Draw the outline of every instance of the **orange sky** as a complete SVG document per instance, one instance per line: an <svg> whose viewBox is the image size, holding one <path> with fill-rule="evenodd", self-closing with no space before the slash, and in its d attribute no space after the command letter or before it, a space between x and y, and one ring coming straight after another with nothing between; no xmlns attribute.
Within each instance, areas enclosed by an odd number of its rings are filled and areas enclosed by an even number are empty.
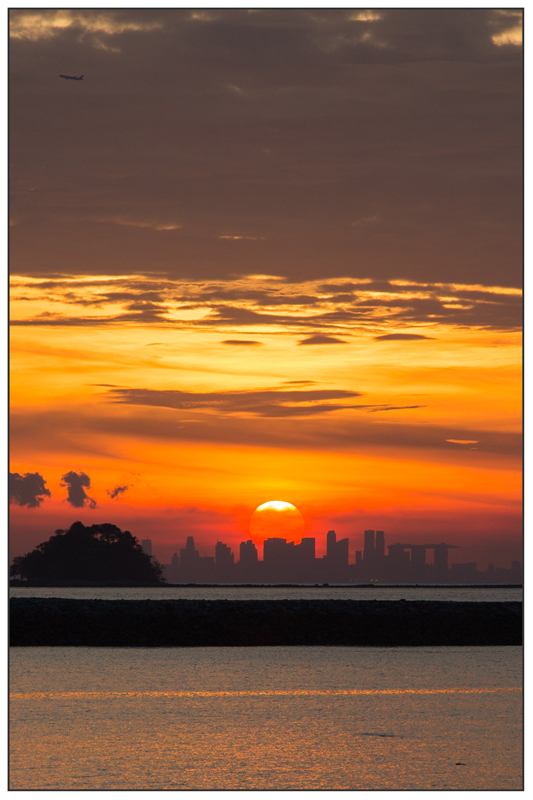
<svg viewBox="0 0 533 800"><path fill-rule="evenodd" d="M328 528L350 538L351 561L366 528L384 528L387 542L440 540L460 545L450 560L507 565L521 554L521 103L518 11L380 11L376 19L350 19L348 11L215 11L200 20L183 11L49 12L12 11L11 71L11 472L20 476L11 509L11 549L19 555L73 521L114 523L152 541L163 562L193 534L203 554L212 554L217 537L238 549L254 508L271 499L296 504L321 554ZM444 19L462 35L454 45L439 38ZM27 476L36 473L47 483L39 495ZM85 75L81 83L58 80L62 72ZM420 34L419 42L402 38L406 25ZM280 71L272 70L272 53L279 53ZM435 61L436 46L453 49Z"/></svg>

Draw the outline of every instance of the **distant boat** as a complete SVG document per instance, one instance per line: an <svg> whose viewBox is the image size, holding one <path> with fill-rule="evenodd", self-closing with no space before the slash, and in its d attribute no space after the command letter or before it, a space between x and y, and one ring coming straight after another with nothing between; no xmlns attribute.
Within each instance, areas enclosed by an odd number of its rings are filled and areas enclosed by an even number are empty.
<svg viewBox="0 0 533 800"><path fill-rule="evenodd" d="M67 75L60 74L59 77L64 79L75 80L80 81L78 80L83 80L84 75L79 76L79 77Z"/></svg>

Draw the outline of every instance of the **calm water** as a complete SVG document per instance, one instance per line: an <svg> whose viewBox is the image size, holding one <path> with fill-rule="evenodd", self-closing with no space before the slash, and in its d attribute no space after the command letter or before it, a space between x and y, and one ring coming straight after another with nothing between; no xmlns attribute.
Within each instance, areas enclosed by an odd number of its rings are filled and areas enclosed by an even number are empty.
<svg viewBox="0 0 533 800"><path fill-rule="evenodd" d="M521 788L521 647L445 648L369 648L273 647L269 648L13 648L11 654L11 788L29 790L120 790L348 790L387 789L508 790Z"/></svg>
<svg viewBox="0 0 533 800"><path fill-rule="evenodd" d="M55 597L85 599L226 599L234 600L263 599L277 600L286 599L312 599L397 600L401 599L414 600L475 601L521 601L523 593L521 588L510 589L493 587L487 589L474 587L448 588L421 587L417 588L350 587L346 588L334 587L227 587L222 586L214 588L209 587L115 588L31 588L16 587L9 589L12 597Z"/></svg>

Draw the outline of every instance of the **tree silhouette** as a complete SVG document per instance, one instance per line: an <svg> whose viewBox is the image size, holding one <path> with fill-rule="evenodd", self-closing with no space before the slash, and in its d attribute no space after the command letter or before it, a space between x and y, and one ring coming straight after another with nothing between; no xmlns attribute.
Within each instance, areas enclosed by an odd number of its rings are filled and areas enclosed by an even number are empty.
<svg viewBox="0 0 533 800"><path fill-rule="evenodd" d="M74 522L68 530L57 529L47 542L39 544L37 548L24 556L16 557L10 569L11 577L20 576L34 583L45 584L52 582L84 581L109 583L114 582L140 584L157 584L163 582L161 565L145 554L138 540L128 531L123 531L115 525L107 523L85 526L80 522Z"/></svg>

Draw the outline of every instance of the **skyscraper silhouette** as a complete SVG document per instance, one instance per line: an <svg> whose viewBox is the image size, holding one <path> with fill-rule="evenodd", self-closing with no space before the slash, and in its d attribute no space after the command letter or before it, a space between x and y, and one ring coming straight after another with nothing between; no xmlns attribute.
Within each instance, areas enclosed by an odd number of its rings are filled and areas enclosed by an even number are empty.
<svg viewBox="0 0 533 800"><path fill-rule="evenodd" d="M327 532L327 555L328 561L333 561L334 557L336 541L336 533L333 529Z"/></svg>
<svg viewBox="0 0 533 800"><path fill-rule="evenodd" d="M234 572L234 555L229 546L219 541L218 540L215 549L215 575L216 581L224 583L231 582L235 579Z"/></svg>
<svg viewBox="0 0 533 800"><path fill-rule="evenodd" d="M194 538L195 537L189 536L186 543L186 547L180 550L180 573L181 579L187 582L198 581L200 568L200 557L199 552L195 549Z"/></svg>
<svg viewBox="0 0 533 800"><path fill-rule="evenodd" d="M152 543L151 539L145 539L141 540L141 546L143 550L148 556L152 556Z"/></svg>
<svg viewBox="0 0 533 800"><path fill-rule="evenodd" d="M363 560L364 570L367 578L372 577L372 571L374 566L375 548L374 537L375 533L374 530L364 530L364 541Z"/></svg>
<svg viewBox="0 0 533 800"><path fill-rule="evenodd" d="M388 555L385 554L384 531L364 531L364 549L355 551L355 562L349 563L349 538L338 540L334 529L326 533L326 555L316 558L314 537L303 537L299 544L277 537L270 537L264 541L264 560L260 560L253 540L241 542L238 563L229 545L217 540L214 557L201 557L195 546L193 537L189 535L185 548L180 550L180 560L175 552L170 565L164 565L166 579L172 583L276 583L313 584L318 583L347 584L364 583L370 581L425 584L438 583L522 583L522 566L514 560L510 569L496 568L490 563L486 573L478 571L476 562L455 563L448 567L448 551L459 546L443 543L416 544L399 542L388 546ZM427 549L435 551L433 564L426 564ZM143 540L145 549L151 540Z"/></svg>
<svg viewBox="0 0 533 800"><path fill-rule="evenodd" d="M434 573L437 580L446 581L448 577L448 546L443 543L434 548Z"/></svg>
<svg viewBox="0 0 533 800"><path fill-rule="evenodd" d="M241 542L239 550L239 561L236 567L236 574L239 580L246 582L253 582L259 580L259 564L257 548L252 540L248 540L245 542Z"/></svg>

